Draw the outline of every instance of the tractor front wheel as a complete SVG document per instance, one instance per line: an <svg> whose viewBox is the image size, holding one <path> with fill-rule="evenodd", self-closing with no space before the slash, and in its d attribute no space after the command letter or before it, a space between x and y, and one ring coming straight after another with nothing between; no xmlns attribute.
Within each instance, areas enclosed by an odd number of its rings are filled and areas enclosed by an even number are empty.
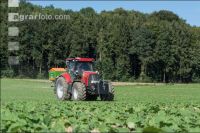
<svg viewBox="0 0 200 133"><path fill-rule="evenodd" d="M86 99L86 88L84 84L80 82L76 82L73 84L72 91L72 100L79 101L87 100Z"/></svg>
<svg viewBox="0 0 200 133"><path fill-rule="evenodd" d="M109 89L108 87L108 91L109 92L100 94L100 99L103 101L113 101L114 99L114 89L112 85L111 84L110 82L108 85Z"/></svg>
<svg viewBox="0 0 200 133"><path fill-rule="evenodd" d="M63 77L59 77L56 81L56 86L55 86L57 98L60 100L70 100L70 93L68 93L68 85Z"/></svg>

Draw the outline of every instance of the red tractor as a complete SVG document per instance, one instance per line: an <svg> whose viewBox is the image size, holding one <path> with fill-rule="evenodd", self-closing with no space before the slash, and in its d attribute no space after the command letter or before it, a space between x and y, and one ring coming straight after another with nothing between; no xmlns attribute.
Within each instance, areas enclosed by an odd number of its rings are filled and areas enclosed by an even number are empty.
<svg viewBox="0 0 200 133"><path fill-rule="evenodd" d="M82 58L76 57L78 58L67 58L66 61L66 68L52 68L49 72L49 78L54 84L54 91L57 96L58 100L96 100L99 96L101 100L108 101L112 101L114 98L114 89L111 84L111 82L103 80L99 77L101 77L98 72L94 70L94 59L92 58Z"/></svg>

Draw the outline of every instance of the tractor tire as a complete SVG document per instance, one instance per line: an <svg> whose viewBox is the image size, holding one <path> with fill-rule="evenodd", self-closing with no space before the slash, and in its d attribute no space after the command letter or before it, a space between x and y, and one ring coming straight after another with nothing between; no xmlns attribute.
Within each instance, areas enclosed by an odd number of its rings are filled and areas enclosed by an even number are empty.
<svg viewBox="0 0 200 133"><path fill-rule="evenodd" d="M63 77L59 77L56 81L55 89L56 91L56 95L58 99L63 101L66 100L70 100L71 96L69 92L68 94L68 85Z"/></svg>
<svg viewBox="0 0 200 133"><path fill-rule="evenodd" d="M97 95L87 95L87 100L90 101L96 101L98 97Z"/></svg>
<svg viewBox="0 0 200 133"><path fill-rule="evenodd" d="M84 84L80 82L76 82L73 84L72 91L72 98L71 96L72 100L77 101L81 101L86 100L86 88Z"/></svg>
<svg viewBox="0 0 200 133"><path fill-rule="evenodd" d="M109 92L106 94L100 94L100 99L103 101L113 101L114 99L114 89L110 83L110 85Z"/></svg>

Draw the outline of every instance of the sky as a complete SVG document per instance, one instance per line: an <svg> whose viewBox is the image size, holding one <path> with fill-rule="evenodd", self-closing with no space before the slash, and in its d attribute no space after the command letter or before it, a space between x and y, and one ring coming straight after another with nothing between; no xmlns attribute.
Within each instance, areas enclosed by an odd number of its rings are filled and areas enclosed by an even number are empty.
<svg viewBox="0 0 200 133"><path fill-rule="evenodd" d="M88 7L92 7L95 11L99 13L103 10L114 10L115 8L119 8L121 7L127 10L134 10L139 11L145 13L151 13L155 11L164 10L169 10L173 12L183 19L188 23L193 26L200 26L200 1L67 1L51 0L47 1L33 0L26 0L34 4L44 6L52 5L57 8L66 9L71 9L75 11L79 11L82 8Z"/></svg>

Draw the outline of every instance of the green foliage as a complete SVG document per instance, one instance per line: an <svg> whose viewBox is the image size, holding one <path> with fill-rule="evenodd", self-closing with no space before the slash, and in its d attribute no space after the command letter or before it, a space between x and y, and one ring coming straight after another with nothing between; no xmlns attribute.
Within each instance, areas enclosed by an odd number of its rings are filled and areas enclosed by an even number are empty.
<svg viewBox="0 0 200 133"><path fill-rule="evenodd" d="M9 52L7 47L8 43L8 37L7 28L8 30L7 16L8 12L7 3L2 3L1 6L1 49L0 53L1 59L1 69L11 68L14 72L14 76L19 76L35 78L44 73L44 77L47 77L48 71L51 67L64 67L65 63L64 59L68 57L74 57L78 56L83 57L91 57L96 59L101 64L100 71L102 72L105 79L120 81L129 81L134 79L145 82L147 80L151 79L152 81L163 82L197 82L200 76L200 44L200 31L199 27L192 27L172 12L163 10L149 14L146 14L134 11L127 11L121 8L116 9L112 11L103 11L97 14L93 8L84 8L77 12L69 10L56 9L52 6L44 7L34 5L21 0L19 14L48 14L55 15L59 14L66 15L70 15L70 20L28 20L17 23L20 31L20 34L18 38L20 46L20 50L15 53L19 56L20 64L17 68L8 65L8 56L14 54Z"/></svg>
<svg viewBox="0 0 200 133"><path fill-rule="evenodd" d="M153 85L115 86L115 101L111 102L91 101L79 101L81 102L68 101L62 102L57 100L49 83L45 80L19 79L2 79L2 87L1 94L2 92L1 111L1 132L67 132L73 130L73 132L89 132L93 130L103 132L144 132L148 133L153 132L200 132L200 105L199 107L200 95L199 84L183 84L167 85L163 84Z"/></svg>
<svg viewBox="0 0 200 133"><path fill-rule="evenodd" d="M36 78L39 79L44 79L45 78L45 74L41 73L42 74L39 73Z"/></svg>
<svg viewBox="0 0 200 133"><path fill-rule="evenodd" d="M1 78L10 78L14 77L14 71L12 69L8 69L6 70L1 70Z"/></svg>

